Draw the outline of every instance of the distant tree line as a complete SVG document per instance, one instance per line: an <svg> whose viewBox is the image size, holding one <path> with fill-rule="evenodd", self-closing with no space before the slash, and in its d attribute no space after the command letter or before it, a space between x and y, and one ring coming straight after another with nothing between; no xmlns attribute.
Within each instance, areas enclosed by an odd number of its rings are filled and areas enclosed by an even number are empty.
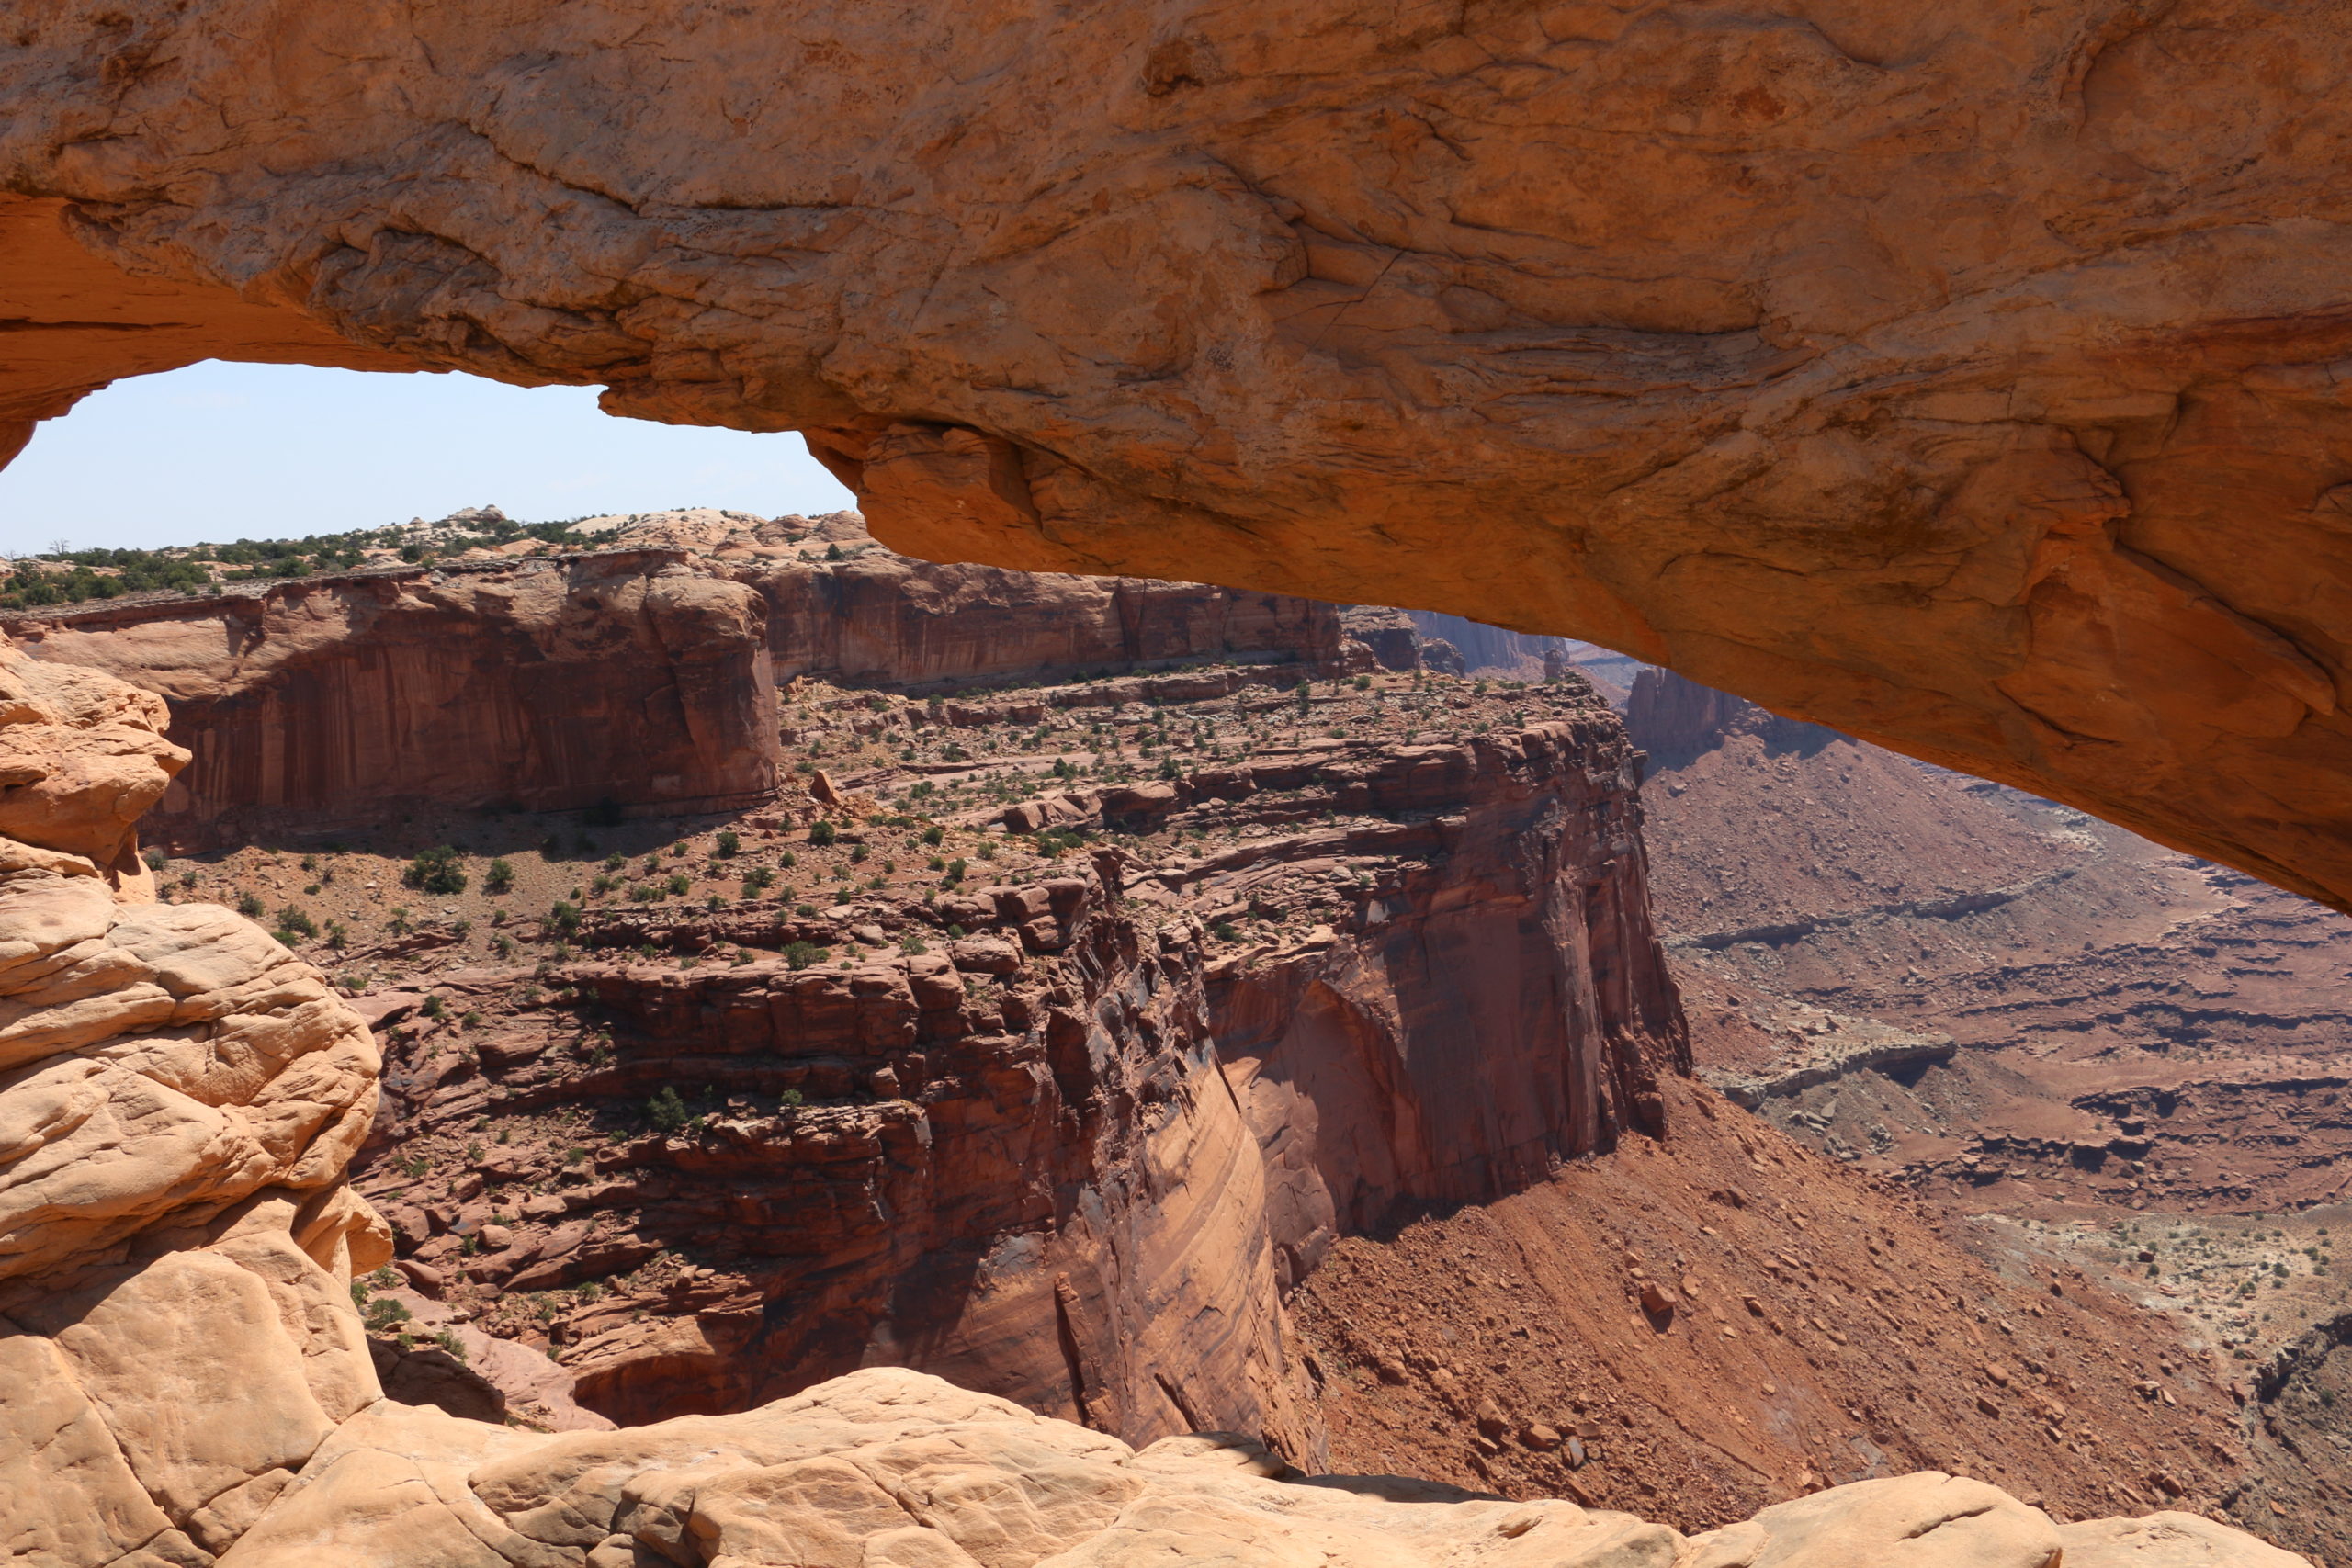
<svg viewBox="0 0 2352 1568"><path fill-rule="evenodd" d="M170 590L192 596L223 581L284 580L350 570L365 563L369 548L396 547L403 562L424 563L474 548L529 539L558 546L586 547L593 541L573 532L569 523L524 524L494 518L473 525L474 531L435 546L403 541L406 529L395 527L268 540L241 539L227 545L202 544L157 550L102 548L53 551L0 566L0 611L108 600L126 594ZM33 561L68 566L66 572L40 570Z"/></svg>

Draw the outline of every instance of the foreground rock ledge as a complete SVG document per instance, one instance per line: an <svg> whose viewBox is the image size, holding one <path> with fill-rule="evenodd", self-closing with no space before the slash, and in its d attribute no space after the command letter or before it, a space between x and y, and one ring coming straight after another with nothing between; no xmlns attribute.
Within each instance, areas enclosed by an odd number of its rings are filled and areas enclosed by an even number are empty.
<svg viewBox="0 0 2352 1568"><path fill-rule="evenodd" d="M896 547L1027 568L1179 577L1435 609L1592 638L1789 713L2052 795L2342 907L2352 901L2352 725L2341 706L2352 655L2346 194L2337 175L2352 103L2312 87L2352 75L2352 33L2322 0L1870 6L1830 0L1455 7L1071 7L979 0L910 14L793 0L723 11L637 1L473 10L238 1L67 0L25 18L0 65L0 455L107 379L216 355L383 368L462 368L520 383L604 384L616 413L807 434Z"/></svg>
<svg viewBox="0 0 2352 1568"><path fill-rule="evenodd" d="M501 1568L515 1563L759 1568L1116 1568L1150 1563L1343 1564L1363 1568L1804 1568L1895 1563L1928 1567L2075 1568L2290 1568L2303 1560L2191 1515L2061 1525L1988 1484L1934 1472L1851 1484L1771 1507L1752 1520L1696 1537L1564 1501L1514 1502L1397 1476L1301 1476L1249 1438L1213 1432L1164 1439L1142 1449L904 1369L868 1369L741 1416L683 1418L619 1432L532 1435L385 1402L345 1424L220 1562L227 1568L305 1568L328 1560L355 1568Z"/></svg>

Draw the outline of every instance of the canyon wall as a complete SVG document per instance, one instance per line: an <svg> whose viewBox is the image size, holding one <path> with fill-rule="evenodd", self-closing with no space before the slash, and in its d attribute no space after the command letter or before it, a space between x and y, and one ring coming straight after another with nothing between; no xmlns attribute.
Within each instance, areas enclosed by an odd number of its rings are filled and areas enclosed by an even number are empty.
<svg viewBox="0 0 2352 1568"><path fill-rule="evenodd" d="M499 1021L470 1060L429 1029L396 1031L380 1158L363 1185L390 1214L411 1277L453 1304L510 1291L557 1292L595 1280L594 1294L554 1321L555 1342L585 1404L625 1421L748 1408L877 1359L919 1367L1136 1441L1206 1424L1250 1431L1306 1458L1320 1442L1291 1384L1264 1225L1264 1181L1257 1149L1217 1074L1202 1002L1197 932L1137 925L1094 869L961 898L948 910L862 910L872 950L838 921L752 904L681 933L635 921L589 930L590 942L658 940L675 950L749 936L745 964L687 970L631 962L562 965L546 977L570 996L536 1009L502 1007L507 986L455 979L441 993ZM491 1107L510 1129L553 1111L555 1133L455 1158L456 1134ZM648 1099L682 1087L697 1112L692 1127L640 1128ZM790 968L775 953L796 941L853 954L841 967ZM476 1245L502 1210L516 1222L491 1248ZM563 1162L563 1140L597 1144L593 1161Z"/></svg>
<svg viewBox="0 0 2352 1568"><path fill-rule="evenodd" d="M1417 610L1408 612L1412 625L1422 637L1447 642L1460 653L1467 671L1498 671L1518 676L1542 672L1546 650L1560 651L1564 639L1540 634L1523 633L1441 612Z"/></svg>
<svg viewBox="0 0 2352 1568"><path fill-rule="evenodd" d="M401 813L439 808L556 810L611 803L673 810L712 809L764 799L777 780L776 713L762 602L752 591L688 568L674 552L625 552L506 565L424 568L271 584L254 592L13 616L6 630L33 659L101 670L170 700L173 735L195 758L148 818L150 834L170 848L198 852L274 833L369 832Z"/></svg>
<svg viewBox="0 0 2352 1568"><path fill-rule="evenodd" d="M1304 790L1304 801L1357 799L1414 824L1410 830L1306 837L1286 853L1254 860L1226 896L1273 911L1322 880L1363 867L1359 906L1325 938L1220 964L1210 976L1211 1030L1278 1179L1282 1213L1274 1228L1287 1281L1304 1278L1336 1236L1385 1227L1421 1207L1480 1201L1529 1186L1564 1160L1611 1146L1621 1130L1666 1131L1656 1075L1688 1067L1681 1013L1651 926L1630 751L1606 712L1516 735L1253 767L1254 789Z"/></svg>
<svg viewBox="0 0 2352 1568"><path fill-rule="evenodd" d="M154 902L78 848L119 841L186 757L161 739L154 698L86 671L40 666L0 648L0 726L9 766L0 803L0 993L7 1004L0 1120L8 1179L0 1234L0 1540L38 1568L306 1568L327 1560L361 1568L610 1568L644 1563L774 1568L820 1562L906 1568L1208 1559L1389 1561L1403 1568L1605 1568L1631 1561L1682 1568L1821 1568L1902 1552L1924 1537L1955 1568L2025 1568L2149 1561L2236 1568L2287 1568L2296 1560L2187 1514L2065 1525L1984 1483L1934 1472L1831 1490L1689 1540L1668 1528L1564 1501L1519 1501L1392 1475L1313 1479L1248 1435L1184 1429L1145 1449L899 1368L866 1368L753 1411L616 1430L546 1431L466 1418L384 1397L356 1306L387 1251L384 1222L342 1183L344 1161L371 1119L378 1066L367 1025L308 965L222 908ZM911 1018L963 990L950 972L908 964L906 993L859 982L850 971L733 970L734 1029L695 1031L694 1042L759 1043L766 1016L851 1011L902 1044ZM957 966L985 976L1070 957L1080 976L1125 946L1071 881L1001 894L997 913L1021 938L957 938ZM814 1163L855 1162L884 1111L812 1117ZM1160 1275L1211 1292L1229 1258L1210 1224ZM1134 1082L1159 1129L1182 1117L1182 1072ZM1182 1032L1199 993L1178 984L1132 1022ZM727 1116L687 1123L697 1145L777 1130ZM1217 1191L1247 1192L1213 1152L1191 1172ZM652 1018L650 995L689 970L611 993ZM850 1213L875 1201L853 1173L827 1195ZM512 1246L484 1225L469 1258ZM706 1272L671 1269L662 1277L690 1294ZM1138 966L1125 999L1162 989ZM745 1216L707 1214L707 1241ZM1019 1247L989 1260L1020 1267Z"/></svg>
<svg viewBox="0 0 2352 1568"><path fill-rule="evenodd" d="M1666 669L1645 668L1634 675L1624 708L1625 724L1634 744L1651 756L1651 771L1682 766L1720 746L1736 734L1753 735L1770 751L1815 752L1841 736L1827 728L1777 716L1726 692L1706 687Z"/></svg>
<svg viewBox="0 0 2352 1568"><path fill-rule="evenodd" d="M836 682L905 687L944 686L1119 671L1212 660L1299 663L1306 672L1327 672L1341 661L1343 637L1336 606L1287 595L1242 592L1201 583L1015 571L982 566L934 564L876 547L856 513L820 518L809 536L858 553L836 564L801 558L737 564L735 574L760 591L769 604L770 645L779 680L808 674Z"/></svg>
<svg viewBox="0 0 2352 1568"><path fill-rule="evenodd" d="M1076 874L828 908L752 897L719 908L617 907L585 919L577 939L639 960L547 966L521 1000L505 974L449 975L433 991L489 1032L472 1047L400 1001L379 1135L362 1185L400 1233L401 1268L438 1303L466 1311L521 1291L550 1303L543 1334L592 1407L622 1420L741 1408L880 1359L915 1367L1139 1441L1209 1425L1246 1430L1305 1464L1322 1444L1280 1303L1337 1235L1431 1204L1497 1197L1663 1119L1656 1076L1684 1062L1680 1016L1647 921L1630 754L1614 718L1588 698L1566 718L1462 744L1399 748L1374 740L1265 751L1245 764L969 808L944 824L1109 833ZM1033 721L954 728L974 773L1023 779L1012 747ZM1236 834L1241 847L1177 869L1140 860L1140 838ZM684 1090L695 1124L645 1131L646 1108L662 1089ZM1294 933L1237 952L1228 911ZM486 1110L508 1131L491 1147L463 1133ZM856 850L889 836L849 819Z"/></svg>
<svg viewBox="0 0 2352 1568"><path fill-rule="evenodd" d="M32 658L102 670L170 699L172 735L195 759L146 821L149 835L173 851L206 851L266 835L366 831L404 813L454 809L548 811L601 806L669 813L740 807L770 795L781 769L775 683L807 676L864 684L941 688L1216 661L1326 674L1370 657L1347 643L1333 605L1195 584L1035 574L916 561L876 547L855 513L747 525L651 513L617 532L610 550L515 561L486 558L290 581L193 599L174 594L5 616L7 630Z"/></svg>

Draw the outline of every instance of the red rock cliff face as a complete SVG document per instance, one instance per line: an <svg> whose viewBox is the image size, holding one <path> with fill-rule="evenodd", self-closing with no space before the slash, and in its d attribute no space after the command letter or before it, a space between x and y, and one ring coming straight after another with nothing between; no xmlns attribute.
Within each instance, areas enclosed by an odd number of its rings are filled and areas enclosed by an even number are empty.
<svg viewBox="0 0 2352 1568"><path fill-rule="evenodd" d="M749 1407L877 1359L929 1369L1114 1433L1159 1436L1205 1424L1267 1433L1295 1452L1317 1442L1293 1398L1282 1344L1258 1148L1216 1070L1195 929L1131 919L1113 886L1091 873L876 917L931 951L865 953L847 966L795 970L774 959L712 971L597 963L559 971L574 1005L511 1018L479 1054L479 1071L434 1050L395 1047L387 1136L395 1143L468 1120L487 1105L560 1105L603 1124L633 1125L649 1097L681 1084L706 1120L628 1139L595 1155L594 1179L526 1212L550 1220L506 1247L473 1249L495 1200L397 1179L392 1213L407 1256L462 1284L530 1292L628 1276L563 1333L582 1402L625 1421ZM799 921L770 906L720 917L726 934L859 945L822 918ZM606 940L682 936L638 922L590 933ZM704 1269L665 1274L663 1253L689 1254ZM945 938L941 920L978 934Z"/></svg>
<svg viewBox="0 0 2352 1568"><path fill-rule="evenodd" d="M1351 877L1357 907L1325 940L1221 963L1210 973L1211 1027L1245 1109L1266 1147L1276 1207L1273 1227L1286 1279L1303 1277L1335 1235L1375 1228L1422 1204L1483 1201L1536 1180L1561 1159L1608 1148L1626 1127L1664 1132L1656 1073L1688 1064L1681 1010L1650 924L1631 750L1611 718L1592 718L1450 744L1342 756L1295 768L1254 768L1261 787L1363 800L1400 818L1397 829L1304 843L1283 860L1250 866L1236 891L1262 908L1320 878Z"/></svg>
<svg viewBox="0 0 2352 1568"><path fill-rule="evenodd" d="M749 590L687 569L676 554L628 552L475 570L465 568L306 580L241 595L18 619L8 630L33 658L96 667L170 699L173 735L195 758L146 820L152 838L174 849L199 850L271 831L367 828L413 806L506 806L548 811L612 801L683 811L760 800L776 784L775 707L760 600Z"/></svg>
<svg viewBox="0 0 2352 1568"><path fill-rule="evenodd" d="M1233 845L1191 864L1155 866L1106 846L1082 875L820 910L754 899L718 910L639 906L594 915L580 940L643 952L741 953L738 964L573 964L548 975L571 995L513 1007L511 975L462 976L438 988L500 1017L472 1052L418 1017L391 1030L386 1106L367 1190L387 1206L414 1278L459 1303L554 1290L547 1329L588 1404L623 1420L746 1406L877 1359L924 1368L1136 1439L1210 1426L1251 1431L1304 1458L1322 1440L1285 1342L1282 1298L1337 1235L1421 1203L1494 1198L1660 1116L1655 1074L1684 1059L1681 1017L1647 925L1629 747L1597 700L1567 716L1455 744L1314 743L1165 780L976 808L968 817L1024 824L1212 831ZM562 1132L507 1155L464 1141L477 1115L551 1117ZM1237 953L1223 929L1246 911L1304 934ZM672 1123L643 1130L664 1089L682 1092ZM795 942L826 950L811 968L792 969Z"/></svg>
<svg viewBox="0 0 2352 1568"><path fill-rule="evenodd" d="M151 838L182 852L220 847L266 832L357 829L416 807L569 809L605 801L643 811L695 811L752 804L775 789L780 766L775 682L797 677L918 687L1220 660L1330 674L1352 653L1332 604L1199 584L1032 573L912 560L874 546L856 514L698 528L658 514L619 542L666 547L307 580L213 599L164 601L16 615L8 629L36 659L97 667L170 699L174 737L196 760L145 823Z"/></svg>
<svg viewBox="0 0 2352 1568"><path fill-rule="evenodd" d="M984 566L922 561L875 547L838 563L810 554L731 564L727 570L759 589L769 603L771 650L779 680L807 674L835 681L910 685L1128 669L1210 658L1305 664L1324 671L1340 659L1343 636L1337 606L1289 595L1238 591L1193 582L1016 571ZM872 543L855 513L820 519L815 537L856 548Z"/></svg>

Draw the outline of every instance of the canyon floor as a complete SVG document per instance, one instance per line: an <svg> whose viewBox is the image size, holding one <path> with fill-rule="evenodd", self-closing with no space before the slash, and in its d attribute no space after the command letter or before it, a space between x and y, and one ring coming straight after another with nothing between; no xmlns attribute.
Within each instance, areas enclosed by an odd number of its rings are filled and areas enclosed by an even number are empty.
<svg viewBox="0 0 2352 1568"><path fill-rule="evenodd" d="M2352 925L2338 914L2064 807L1732 703L1702 715L1657 683L1632 707L1636 739L1653 752L1645 791L1656 907L1690 1018L1699 1072L1792 1134L1860 1172L1902 1183L1947 1217L1955 1240L1997 1265L2077 1268L2168 1324L2250 1390L2268 1388L2247 1428L2261 1440L2277 1396L2274 1370L2311 1340L2331 1343L2352 1303L2352 1262L2337 1259L2352 1173ZM2258 1440L2242 1506L2302 1550L2340 1559L2346 1550L2343 1481L2271 1484L2264 1461L2292 1454L2292 1441Z"/></svg>

